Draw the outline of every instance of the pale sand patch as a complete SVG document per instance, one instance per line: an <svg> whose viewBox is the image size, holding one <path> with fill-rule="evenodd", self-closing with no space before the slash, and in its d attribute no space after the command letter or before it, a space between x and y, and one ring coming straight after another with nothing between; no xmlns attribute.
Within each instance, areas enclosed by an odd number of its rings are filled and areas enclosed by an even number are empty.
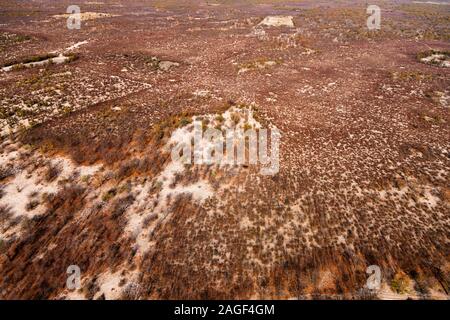
<svg viewBox="0 0 450 320"><path fill-rule="evenodd" d="M120 15L111 14L107 13L91 12L82 12L84 13L80 13L80 17L81 21L85 21L103 18L116 17ZM55 15L52 17L57 18L67 18L72 15L68 14L58 14L60 15Z"/></svg>
<svg viewBox="0 0 450 320"><path fill-rule="evenodd" d="M57 166L61 171L58 177L54 181L50 182L45 181L44 177L45 167L43 167L33 171L23 170L16 172L13 178L3 185L4 196L0 200L0 204L9 207L14 216L26 215L28 217L32 217L39 214L42 214L45 209L43 205L39 205L33 210L27 211L26 206L32 198L29 195L36 194L36 200L40 201L42 194L53 194L58 192L61 187L60 182L76 173L79 177L93 175L100 169L101 165L89 166L77 166L69 159L61 157L55 157L49 160L53 166ZM0 155L0 164L3 166L13 165L19 154L19 149L10 153Z"/></svg>
<svg viewBox="0 0 450 320"><path fill-rule="evenodd" d="M120 272L113 273L107 272L98 277L97 282L101 290L94 296L97 298L103 294L105 295L105 299L110 300L116 300L120 298L121 294L121 290L119 286L120 280L121 279Z"/></svg>
<svg viewBox="0 0 450 320"><path fill-rule="evenodd" d="M96 283L99 287L99 291L94 295L93 299L99 299L103 294L106 300L117 300L122 298L123 294L131 285L133 286L130 291L134 290L137 292L140 288L136 281L137 277L137 271L131 272L132 273L127 272L123 274L123 269L114 273L107 271L101 274L97 278ZM65 289L59 296L59 298L63 298L66 300L85 300L87 299L82 289L75 290L71 290ZM82 279L81 283L81 287L84 288L86 284L86 279ZM121 279L125 279L126 283L121 286L119 286Z"/></svg>
<svg viewBox="0 0 450 320"><path fill-rule="evenodd" d="M158 67L163 71L167 71L173 67L178 67L180 64L176 62L168 61L160 61Z"/></svg>
<svg viewBox="0 0 450 320"><path fill-rule="evenodd" d="M436 95L437 100L440 104L442 106L446 108L450 107L450 96L447 91L443 92L436 91L435 93Z"/></svg>
<svg viewBox="0 0 450 320"><path fill-rule="evenodd" d="M277 65L277 62L275 61L270 60L268 61L262 62L258 62L254 63L251 67L243 67L239 69L238 74L240 74L256 69L262 69L273 66Z"/></svg>
<svg viewBox="0 0 450 320"><path fill-rule="evenodd" d="M74 50L80 47L81 46L86 44L90 42L86 40L84 41L83 41L73 44L75 45L70 46L63 51L69 51Z"/></svg>
<svg viewBox="0 0 450 320"><path fill-rule="evenodd" d="M185 169L183 164L179 162L171 162L164 170L160 175L157 181L158 181L162 184L160 193L159 194L159 198L162 199L163 203L167 204L168 197L175 197L182 194L190 194L195 201L202 202L213 195L212 189L208 182L204 181L200 181L196 183L189 185L179 185L174 187L176 188L171 188L171 186L175 180L177 174L182 173Z"/></svg>
<svg viewBox="0 0 450 320"><path fill-rule="evenodd" d="M294 27L293 17L291 16L267 16L258 24L261 25L277 27L284 26L290 27Z"/></svg>
<svg viewBox="0 0 450 320"><path fill-rule="evenodd" d="M449 58L447 55L438 53L436 53L421 59L422 62L429 64L437 65L443 67L448 68L450 67L450 63Z"/></svg>
<svg viewBox="0 0 450 320"><path fill-rule="evenodd" d="M40 195L44 193L52 194L57 192L58 189L56 181L48 184L38 181L42 178L39 173L34 172L30 174L25 171L23 171L15 175L15 176L10 182L6 184L3 190L5 194L0 200L0 205L4 205L10 208L12 213L16 216L25 215L29 217L42 213L44 207L40 206L31 211L26 211L26 206L31 199L30 194L37 193Z"/></svg>
<svg viewBox="0 0 450 320"><path fill-rule="evenodd" d="M450 5L450 3L446 2L442 2L430 1L413 1L413 3L419 4L423 4L440 5Z"/></svg>

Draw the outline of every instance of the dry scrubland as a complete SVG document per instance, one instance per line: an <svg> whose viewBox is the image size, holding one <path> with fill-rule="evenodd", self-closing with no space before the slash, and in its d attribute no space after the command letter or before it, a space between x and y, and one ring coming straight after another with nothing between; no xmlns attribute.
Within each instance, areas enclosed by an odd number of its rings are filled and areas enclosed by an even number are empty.
<svg viewBox="0 0 450 320"><path fill-rule="evenodd" d="M377 1L383 10L381 31L367 31L365 7L356 1L117 1L78 2L85 14L81 30L68 31L63 13L73 1L0 1L0 66L0 108L0 297L4 299L73 298L99 299L334 298L448 298L450 276L449 245L450 225L449 60L450 6L401 2ZM170 147L177 134L189 132L193 119L201 120L205 128L275 126L281 131L280 172L274 176L260 176L258 167L176 166L170 160ZM383 288L375 294L362 290L367 278L366 267L373 264L382 267ZM82 270L82 290L66 291L67 266L77 264ZM268 15L292 16L293 26L268 27L258 25Z"/></svg>

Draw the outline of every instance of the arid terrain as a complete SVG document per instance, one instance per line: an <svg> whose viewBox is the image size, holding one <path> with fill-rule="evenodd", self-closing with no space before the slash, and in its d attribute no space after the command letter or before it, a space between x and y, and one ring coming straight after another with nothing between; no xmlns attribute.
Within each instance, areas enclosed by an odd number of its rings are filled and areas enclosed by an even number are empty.
<svg viewBox="0 0 450 320"><path fill-rule="evenodd" d="M368 30L366 1L296 0L172 0L28 1L0 0L0 299L449 299L450 281L450 2L372 1L381 8L381 28ZM279 173L262 176L259 165L176 165L171 158L171 149L178 139L189 139L195 122L201 122L202 128L276 128L280 131ZM81 29L68 29L67 7L77 4L81 10ZM79 266L82 285L76 289L67 288L68 266ZM379 266L382 284L376 289L367 288L368 266Z"/></svg>

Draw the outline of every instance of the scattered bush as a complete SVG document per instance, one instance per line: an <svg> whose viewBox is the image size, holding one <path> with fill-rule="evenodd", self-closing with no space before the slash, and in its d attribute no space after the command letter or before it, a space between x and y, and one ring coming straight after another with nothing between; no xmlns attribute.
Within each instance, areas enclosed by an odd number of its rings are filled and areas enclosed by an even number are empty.
<svg viewBox="0 0 450 320"><path fill-rule="evenodd" d="M6 168L0 167L0 181L1 181L13 175L13 171L12 168Z"/></svg>
<svg viewBox="0 0 450 320"><path fill-rule="evenodd" d="M143 221L143 227L146 228L150 225L150 223L156 220L157 220L158 216L157 214L151 214L147 216Z"/></svg>
<svg viewBox="0 0 450 320"><path fill-rule="evenodd" d="M235 112L231 114L231 119L234 123L235 125L239 123L241 118L239 113Z"/></svg>
<svg viewBox="0 0 450 320"><path fill-rule="evenodd" d="M79 55L75 53L71 53L65 56L69 59L66 60L67 63L70 63L79 59Z"/></svg>
<svg viewBox="0 0 450 320"><path fill-rule="evenodd" d="M116 175L116 179L120 181L121 180L128 177L133 174L134 171L138 168L140 164L140 160L138 159L133 159L131 160L126 162L121 165Z"/></svg>
<svg viewBox="0 0 450 320"><path fill-rule="evenodd" d="M116 196L117 192L115 188L113 188L111 189L105 193L103 194L102 199L105 202L107 202Z"/></svg>
<svg viewBox="0 0 450 320"><path fill-rule="evenodd" d="M114 219L116 219L123 215L123 214L127 209L134 201L135 200L133 196L129 195L125 197L118 200L114 202L113 208L111 216Z"/></svg>
<svg viewBox="0 0 450 320"><path fill-rule="evenodd" d="M408 277L403 273L397 273L394 278L391 282L391 289L396 293L400 294L404 294L408 292L408 287L410 282Z"/></svg>
<svg viewBox="0 0 450 320"><path fill-rule="evenodd" d="M135 283L129 283L125 288L122 293L121 299L124 300L135 300L139 299L142 293L142 289L140 285Z"/></svg>
<svg viewBox="0 0 450 320"><path fill-rule="evenodd" d="M61 171L60 167L52 164L49 164L47 167L45 174L45 179L47 182L51 182L55 180L59 175L61 172Z"/></svg>
<svg viewBox="0 0 450 320"><path fill-rule="evenodd" d="M217 122L222 123L223 123L225 119L224 118L222 115L218 115L215 119Z"/></svg>
<svg viewBox="0 0 450 320"><path fill-rule="evenodd" d="M39 201L37 200L32 200L28 202L26 206L26 210L28 211L32 211L33 210L39 205Z"/></svg>
<svg viewBox="0 0 450 320"><path fill-rule="evenodd" d="M432 50L428 50L426 51L420 52L417 54L417 58L420 62L422 58L423 59L433 55L438 54L446 56L450 56L450 51L446 51Z"/></svg>
<svg viewBox="0 0 450 320"><path fill-rule="evenodd" d="M0 223L5 221L9 219L12 215L9 207L5 205L0 205Z"/></svg>
<svg viewBox="0 0 450 320"><path fill-rule="evenodd" d="M82 176L80 180L81 180L81 182L85 183L89 183L90 179L91 179L91 175L86 175Z"/></svg>
<svg viewBox="0 0 450 320"><path fill-rule="evenodd" d="M208 128L209 123L210 123L209 119L203 119L202 122L202 130L203 132L207 130Z"/></svg>
<svg viewBox="0 0 450 320"><path fill-rule="evenodd" d="M24 64L22 63L14 65L13 65L11 69L13 71L18 71L22 70L26 68Z"/></svg>
<svg viewBox="0 0 450 320"><path fill-rule="evenodd" d="M183 127L191 123L192 123L192 119L190 118L183 117L180 121L180 125L178 126Z"/></svg>
<svg viewBox="0 0 450 320"><path fill-rule="evenodd" d="M157 140L162 140L165 136L169 136L172 132L174 130L192 123L192 118L188 117L187 113L183 113L183 114L171 116L164 120L154 125L153 130L153 134Z"/></svg>

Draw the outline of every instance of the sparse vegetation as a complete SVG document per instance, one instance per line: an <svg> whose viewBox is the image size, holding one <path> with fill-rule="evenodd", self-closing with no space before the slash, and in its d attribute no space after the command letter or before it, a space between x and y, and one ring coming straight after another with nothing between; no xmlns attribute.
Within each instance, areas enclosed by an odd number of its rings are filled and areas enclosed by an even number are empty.
<svg viewBox="0 0 450 320"><path fill-rule="evenodd" d="M183 127L191 123L192 123L192 119L191 118L183 117L180 121L179 127Z"/></svg>
<svg viewBox="0 0 450 320"><path fill-rule="evenodd" d="M260 0L242 1L209 0L207 5L192 0L151 3L170 10L139 12L143 4L132 0L115 8L93 3L85 5L113 13L84 13L83 18L108 18L83 24L83 29L67 39L67 28L47 29L53 20L64 23L63 15L55 16L49 0L43 0L38 11L26 0L16 8L4 1L5 28L18 33L0 32L1 65L18 62L14 68L22 69L27 61L44 61L48 55L34 55L55 50L68 57L67 63L42 64L16 72L3 71L0 90L0 233L3 246L0 250L0 285L5 299L59 299L79 297L90 299L353 299L401 298L448 299L448 205L450 194L448 186L449 70L428 63L442 64L448 56L448 10L443 5L383 3L382 29L368 31L366 6L349 2ZM175 164L171 158L172 145L179 136L192 140L194 117L205 129L214 127L221 130L259 128L280 131L279 171L273 175L260 174L264 164ZM67 265L77 263L82 269L82 290L74 292L65 289ZM381 290L360 289L366 285L368 265L378 265L382 268L383 281ZM259 25L266 15L291 15L295 27ZM32 18L33 35L22 39L31 29L23 26ZM436 60L419 61L434 54Z"/></svg>
<svg viewBox="0 0 450 320"><path fill-rule="evenodd" d="M153 134L157 140L161 140L165 137L169 136L173 131L174 130L178 128L183 127L191 123L192 123L192 119L186 115L182 114L180 115L174 115L154 125L153 130Z"/></svg>
<svg viewBox="0 0 450 320"><path fill-rule="evenodd" d="M51 182L55 180L59 175L61 173L61 169L59 166L51 164L49 164L46 169L45 175L45 179L47 182Z"/></svg>
<svg viewBox="0 0 450 320"><path fill-rule="evenodd" d="M35 209L39 204L39 201L35 199L30 200L27 204L26 207L27 212L28 211L31 211Z"/></svg>
<svg viewBox="0 0 450 320"><path fill-rule="evenodd" d="M409 278L403 273L397 273L394 277L391 282L391 289L395 292L399 294L404 294L408 292L409 282L410 284Z"/></svg>
<svg viewBox="0 0 450 320"><path fill-rule="evenodd" d="M214 119L220 124L222 124L224 121L225 120L223 116L221 114L219 115Z"/></svg>
<svg viewBox="0 0 450 320"><path fill-rule="evenodd" d="M66 62L69 63L73 62L79 59L79 55L76 53L71 53L64 56L68 57L67 58Z"/></svg>
<svg viewBox="0 0 450 320"><path fill-rule="evenodd" d="M107 202L116 196L117 192L118 191L114 188L111 188L113 189L109 189L106 193L104 193L102 197L102 201Z"/></svg>
<svg viewBox="0 0 450 320"><path fill-rule="evenodd" d="M237 112L233 112L231 115L231 119L236 126L239 122L240 122L241 118L240 114Z"/></svg>

